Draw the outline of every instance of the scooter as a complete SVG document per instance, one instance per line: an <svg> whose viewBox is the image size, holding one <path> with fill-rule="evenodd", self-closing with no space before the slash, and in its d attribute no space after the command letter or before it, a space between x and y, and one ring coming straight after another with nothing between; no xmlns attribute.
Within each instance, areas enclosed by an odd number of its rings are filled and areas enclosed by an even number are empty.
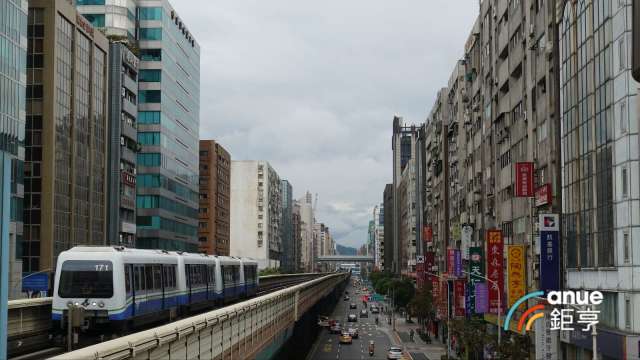
<svg viewBox="0 0 640 360"><path fill-rule="evenodd" d="M373 341L370 341L369 346L369 355L372 356L374 355L374 348L375 346Z"/></svg>

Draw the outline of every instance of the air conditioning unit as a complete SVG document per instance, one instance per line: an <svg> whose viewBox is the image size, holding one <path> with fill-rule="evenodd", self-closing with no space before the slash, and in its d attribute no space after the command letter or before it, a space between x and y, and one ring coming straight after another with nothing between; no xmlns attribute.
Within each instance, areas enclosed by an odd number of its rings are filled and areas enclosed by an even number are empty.
<svg viewBox="0 0 640 360"><path fill-rule="evenodd" d="M531 23L529 29L529 36L530 38L534 38L535 36L535 27L534 23Z"/></svg>

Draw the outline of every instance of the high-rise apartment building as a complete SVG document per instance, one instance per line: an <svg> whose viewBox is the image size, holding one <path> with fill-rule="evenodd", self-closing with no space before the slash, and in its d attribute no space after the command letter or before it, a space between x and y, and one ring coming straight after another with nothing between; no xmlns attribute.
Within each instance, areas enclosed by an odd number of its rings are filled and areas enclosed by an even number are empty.
<svg viewBox="0 0 640 360"><path fill-rule="evenodd" d="M231 178L231 158L229 153L219 144L212 140L200 140L199 155L199 185L200 189L199 196L199 224L198 229L199 251L209 254L229 256L230 252L230 240Z"/></svg>
<svg viewBox="0 0 640 360"><path fill-rule="evenodd" d="M281 269L286 272L294 272L296 269L296 260L298 256L298 245L295 241L293 229L293 192L292 187L288 180L281 180L281 188L282 212L280 229L281 233L282 249Z"/></svg>
<svg viewBox="0 0 640 360"><path fill-rule="evenodd" d="M197 231L198 222L199 110L200 84L200 48L184 22L167 0L146 0L138 2L137 7L140 61L138 101L138 137L141 148L137 160L138 169L137 196L155 196L159 200L137 208L137 247L197 252L198 248Z"/></svg>
<svg viewBox="0 0 640 360"><path fill-rule="evenodd" d="M300 204L298 200L294 200L292 204L292 240L296 249L295 254L295 258L293 259L294 265L294 272L298 272L302 269L301 262L301 250L302 245L301 220L301 209Z"/></svg>
<svg viewBox="0 0 640 360"><path fill-rule="evenodd" d="M394 214L393 210L394 199L393 184L386 184L383 193L384 224L384 235L385 243L383 256L384 270L391 272L392 268L394 250L393 249L396 245L393 241L393 218Z"/></svg>
<svg viewBox="0 0 640 360"><path fill-rule="evenodd" d="M280 226L281 222L282 210L281 180L277 173L267 161L232 161L231 170L231 196L233 200L230 219L231 229L230 254L234 256L249 257L257 260L260 269L280 267L282 246Z"/></svg>
<svg viewBox="0 0 640 360"><path fill-rule="evenodd" d="M24 229L23 272L54 271L58 253L77 245L104 245L106 237L106 196L108 129L107 119L108 57L109 45L106 37L96 30L78 12L67 0L30 0L29 5L28 38L30 44L27 56L27 96L26 125Z"/></svg>
<svg viewBox="0 0 640 360"><path fill-rule="evenodd" d="M402 171L402 175L397 194L399 194L400 199L399 204L399 243L400 271L402 275L409 276L415 278L416 260L416 214L415 167L415 158L411 157Z"/></svg>
<svg viewBox="0 0 640 360"><path fill-rule="evenodd" d="M394 194L393 215L393 237L389 240L394 243L392 248L393 256L393 261L387 269L399 275L402 267L401 262L400 229L400 217L401 205L399 204L400 198L399 191L402 174L410 159L414 158L417 135L416 129L414 125L409 126L405 125L402 117L394 116L393 121L392 149L393 153L393 190Z"/></svg>
<svg viewBox="0 0 640 360"><path fill-rule="evenodd" d="M3 139L0 143L0 329L8 329L8 299L17 297L20 287L22 276L21 254L23 245L21 241L23 228L22 219L24 142L25 130L25 114L27 30L27 0L0 0L0 77L0 119L2 123L0 130ZM0 358L6 358L7 350L7 336L0 336Z"/></svg>
<svg viewBox="0 0 640 360"><path fill-rule="evenodd" d="M384 246L385 248L384 239L384 204L380 204L375 206L373 211L374 233L374 250L373 254L374 258L374 266L376 270L383 271L384 269Z"/></svg>
<svg viewBox="0 0 640 360"><path fill-rule="evenodd" d="M300 225L301 239L300 256L302 269L306 272L312 272L314 261L313 240L314 234L313 230L315 222L312 194L308 191L307 191L304 197L298 200L300 208Z"/></svg>
<svg viewBox="0 0 640 360"><path fill-rule="evenodd" d="M109 138L107 154L108 158L107 165L108 169L107 186L107 244L135 247L136 226L136 154L138 150L137 127L137 108L138 68L139 60L124 43L112 42L109 47L109 83L108 98L109 120Z"/></svg>

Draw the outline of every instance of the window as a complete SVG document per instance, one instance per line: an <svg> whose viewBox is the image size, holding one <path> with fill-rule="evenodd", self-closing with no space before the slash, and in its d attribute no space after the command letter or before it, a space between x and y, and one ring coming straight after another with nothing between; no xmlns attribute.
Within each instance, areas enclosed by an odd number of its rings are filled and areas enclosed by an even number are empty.
<svg viewBox="0 0 640 360"><path fill-rule="evenodd" d="M202 229L206 229L207 227L207 223L205 222L200 222L199 224L199 228Z"/></svg>
<svg viewBox="0 0 640 360"><path fill-rule="evenodd" d="M161 70L156 69L152 69L150 70L140 70L139 75L139 81L144 82L160 82L161 80Z"/></svg>
<svg viewBox="0 0 640 360"><path fill-rule="evenodd" d="M621 170L622 195L624 199L625 198L628 197L628 181L627 170L626 166L623 166Z"/></svg>
<svg viewBox="0 0 640 360"><path fill-rule="evenodd" d="M599 320L602 325L607 326L613 328L617 327L618 316L618 312L617 293L609 292L603 292L603 300L600 306L600 316Z"/></svg>
<svg viewBox="0 0 640 360"><path fill-rule="evenodd" d="M140 40L162 40L162 28L140 28Z"/></svg>
<svg viewBox="0 0 640 360"><path fill-rule="evenodd" d="M160 133L158 132L140 132L137 134L138 142L142 145L160 145Z"/></svg>
<svg viewBox="0 0 640 360"><path fill-rule="evenodd" d="M629 298L627 296L625 299L625 328L630 329L631 327L631 319L632 311L631 302Z"/></svg>
<svg viewBox="0 0 640 360"><path fill-rule="evenodd" d="M79 260L66 260L62 265L58 295L62 298L111 298L113 295L113 264L109 261Z"/></svg>
<svg viewBox="0 0 640 360"><path fill-rule="evenodd" d="M144 61L159 61L163 60L161 55L162 53L161 49L141 49L140 52L140 59Z"/></svg>
<svg viewBox="0 0 640 360"><path fill-rule="evenodd" d="M138 114L138 122L144 124L159 124L161 116L159 111L140 111Z"/></svg>
<svg viewBox="0 0 640 360"><path fill-rule="evenodd" d="M160 103L161 101L161 91L159 90L139 90L139 102L142 103Z"/></svg>
<svg viewBox="0 0 640 360"><path fill-rule="evenodd" d="M622 100L619 107L620 109L620 130L622 134L623 134L627 132L627 116L626 101Z"/></svg>
<svg viewBox="0 0 640 360"><path fill-rule="evenodd" d="M161 165L161 157L159 153L138 153L137 156L137 161L138 165L143 166L150 166L157 167Z"/></svg>
<svg viewBox="0 0 640 360"><path fill-rule="evenodd" d="M624 36L622 39L618 41L619 62L619 69L620 71L624 70L626 66L625 56Z"/></svg>
<svg viewBox="0 0 640 360"><path fill-rule="evenodd" d="M139 19L142 20L161 20L162 18L162 8L158 7L139 7Z"/></svg>
<svg viewBox="0 0 640 360"><path fill-rule="evenodd" d="M83 14L83 15L94 27L101 28L105 27L105 15L103 14Z"/></svg>
<svg viewBox="0 0 640 360"><path fill-rule="evenodd" d="M624 231L623 236L623 246L624 262L626 263L630 262L630 250L629 233Z"/></svg>
<svg viewBox="0 0 640 360"><path fill-rule="evenodd" d="M105 0L76 0L76 5L105 5Z"/></svg>

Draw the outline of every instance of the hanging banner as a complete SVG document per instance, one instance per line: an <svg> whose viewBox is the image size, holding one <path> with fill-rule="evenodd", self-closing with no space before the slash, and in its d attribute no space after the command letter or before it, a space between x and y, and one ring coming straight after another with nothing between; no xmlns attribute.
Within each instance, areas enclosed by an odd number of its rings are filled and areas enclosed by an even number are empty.
<svg viewBox="0 0 640 360"><path fill-rule="evenodd" d="M525 275L526 271L525 262L525 245L507 245L507 283L508 305L509 309L520 298L525 295L526 288ZM527 304L522 304L520 308L524 308Z"/></svg>
<svg viewBox="0 0 640 360"><path fill-rule="evenodd" d="M473 315L475 314L475 284L483 281L484 273L482 258L482 247L470 247L469 250L469 274L470 274L468 290L469 296L469 306L467 310L468 314Z"/></svg>
<svg viewBox="0 0 640 360"><path fill-rule="evenodd" d="M489 287L489 312L497 314L499 311L504 312L504 306L500 303L504 303L503 299L504 289L504 280L503 261L504 255L502 231L494 229L487 231L487 278L491 280L488 285Z"/></svg>
<svg viewBox="0 0 640 360"><path fill-rule="evenodd" d="M455 249L451 248L447 249L447 267L446 271L449 276L454 276L455 270Z"/></svg>
<svg viewBox="0 0 640 360"><path fill-rule="evenodd" d="M440 299L439 304L438 314L440 314L440 319L445 319L449 317L448 311L449 311L448 307L449 303L449 294L448 283L449 282L445 281L440 282L440 286L439 299Z"/></svg>
<svg viewBox="0 0 640 360"><path fill-rule="evenodd" d="M435 265L435 252L431 251L427 251L426 253L425 251L425 271L428 273L435 273L434 267ZM427 274L430 278L434 276L430 274L429 274Z"/></svg>
<svg viewBox="0 0 640 360"><path fill-rule="evenodd" d="M559 214L541 214L539 217L540 239L540 289L546 293L550 291L559 290L560 284L560 271L559 266L560 262L559 245Z"/></svg>
<svg viewBox="0 0 640 360"><path fill-rule="evenodd" d="M462 266L461 251L457 249L454 249L454 276L459 278L462 277Z"/></svg>
<svg viewBox="0 0 640 360"><path fill-rule="evenodd" d="M552 201L551 185L549 184L544 184L536 189L535 194L535 203L536 207L542 206L545 205L551 205Z"/></svg>
<svg viewBox="0 0 640 360"><path fill-rule="evenodd" d="M485 282L479 282L475 284L475 303L474 305L476 314L482 314L487 313L489 309L488 292L488 288Z"/></svg>
<svg viewBox="0 0 640 360"><path fill-rule="evenodd" d="M432 243L433 239L433 234L432 227L427 225L426 225L424 226L423 227L423 241L429 245Z"/></svg>
<svg viewBox="0 0 640 360"><path fill-rule="evenodd" d="M519 162L515 164L516 187L515 196L518 197L534 197L534 179L533 181L534 163L532 162Z"/></svg>
<svg viewBox="0 0 640 360"><path fill-rule="evenodd" d="M465 317L465 279L458 279L454 281L454 316L459 317Z"/></svg>

